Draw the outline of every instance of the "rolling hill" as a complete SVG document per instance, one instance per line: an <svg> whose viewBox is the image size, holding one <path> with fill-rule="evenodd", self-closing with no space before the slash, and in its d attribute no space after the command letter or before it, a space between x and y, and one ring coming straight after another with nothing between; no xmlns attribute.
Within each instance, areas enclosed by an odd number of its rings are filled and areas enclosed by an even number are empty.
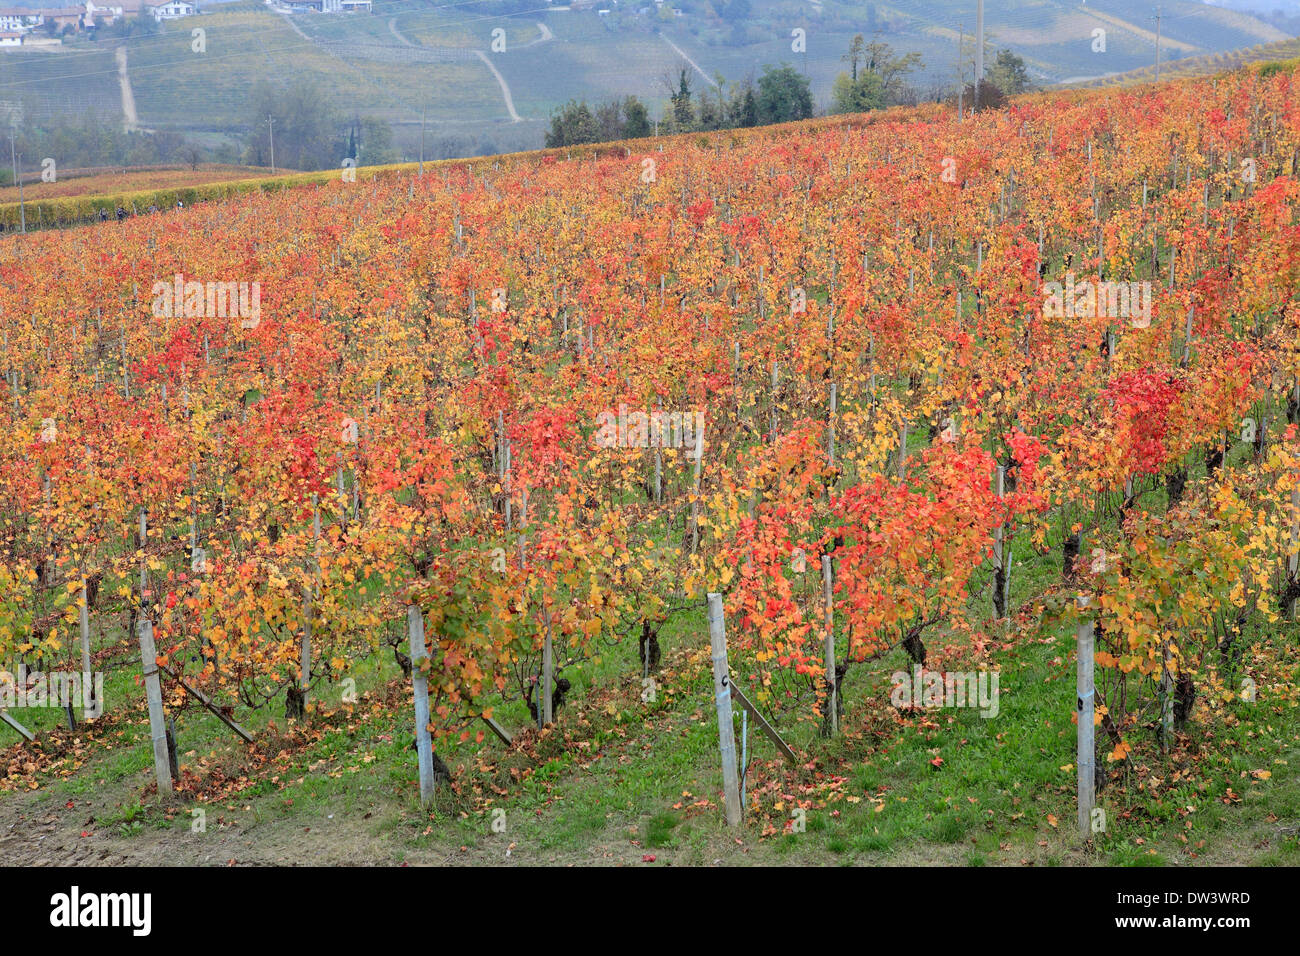
<svg viewBox="0 0 1300 956"><path fill-rule="evenodd" d="M970 79L975 0L915 0L869 3L822 0L608 0L608 8L583 0L568 6L536 0L448 3L429 0L375 0L373 14L287 15L251 1L206 5L199 17L170 22L157 35L68 39L58 52L13 50L0 53L0 104L21 104L26 114L50 112L123 116L123 88L129 84L140 128L179 131L208 142L236 141L249 126L248 97L256 81L309 80L344 113L392 123L399 152L409 159L419 155L422 120L427 153L501 151L539 146L550 112L571 98L599 101L634 94L651 103L655 114L666 99L665 77L689 63L696 85L739 82L769 64L789 62L808 74L818 105L825 105L853 34L878 32L899 51L919 51L926 66L913 77L920 96L934 96L957 81L959 40L965 37L964 73ZM1093 80L1145 67L1155 59L1155 13L1119 0L1013 0L989 6L986 16L989 54L1005 46L1024 58L1034 81L1042 85ZM1283 41L1289 37L1249 13L1191 1L1162 4L1161 48L1166 63ZM806 51L792 52L792 30L806 33ZM192 30L204 30L204 51L193 52ZM1105 51L1097 50L1097 30L1105 31Z"/></svg>

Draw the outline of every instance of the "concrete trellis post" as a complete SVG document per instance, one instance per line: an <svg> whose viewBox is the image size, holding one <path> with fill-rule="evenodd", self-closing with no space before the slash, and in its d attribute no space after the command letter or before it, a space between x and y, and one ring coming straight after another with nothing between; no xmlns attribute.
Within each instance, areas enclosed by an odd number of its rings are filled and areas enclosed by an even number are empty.
<svg viewBox="0 0 1300 956"><path fill-rule="evenodd" d="M994 556L996 564L994 583L993 599L995 614L1000 618L1006 617L1009 591L1009 579L1010 565L1005 535L1005 525L999 524L994 530ZM998 465L996 476L996 492L1000 505L1004 498L1005 466Z"/></svg>
<svg viewBox="0 0 1300 956"><path fill-rule="evenodd" d="M774 361L772 366L770 399L771 403L770 414L770 424L769 443L775 443L777 428L777 408L776 397L778 384L779 368L779 362Z"/></svg>
<svg viewBox="0 0 1300 956"><path fill-rule="evenodd" d="M700 503L702 472L702 460L704 440L702 427L696 429L695 437L696 441L693 486L693 496L690 520L690 553L694 554L698 544L698 518Z"/></svg>
<svg viewBox="0 0 1300 956"><path fill-rule="evenodd" d="M83 679L83 686L87 686L87 701L93 700L93 685L88 606L88 592L86 580L83 576L80 598L79 617Z"/></svg>
<svg viewBox="0 0 1300 956"><path fill-rule="evenodd" d="M728 668L724 616L721 593L709 593L707 597L714 682L714 692L719 724L719 742L723 777L726 821L728 826L736 826L741 822L742 810L739 789L739 783Z"/></svg>
<svg viewBox="0 0 1300 956"><path fill-rule="evenodd" d="M142 506L139 516L139 543L141 551L140 578L140 601L143 609L145 592L147 588L147 558L146 554L147 542L147 518L145 510Z"/></svg>
<svg viewBox="0 0 1300 956"><path fill-rule="evenodd" d="M837 394L837 387L835 383L830 383L828 427L828 463L832 468L835 464L836 436Z"/></svg>
<svg viewBox="0 0 1300 956"><path fill-rule="evenodd" d="M340 516L342 522L345 524L348 516L348 501L346 492L344 460L342 450L337 453L336 491L339 500Z"/></svg>
<svg viewBox="0 0 1300 956"><path fill-rule="evenodd" d="M28 742L33 742L35 739L35 734L19 722L8 713L0 709L0 722L2 722L18 733Z"/></svg>
<svg viewBox="0 0 1300 956"><path fill-rule="evenodd" d="M1079 624L1077 634L1077 715L1078 825L1081 838L1086 840L1090 837L1092 812L1095 802L1095 743L1094 660L1095 638L1093 622L1086 619ZM1076 600L1078 608L1086 611L1090 603L1089 596L1079 596Z"/></svg>
<svg viewBox="0 0 1300 956"><path fill-rule="evenodd" d="M305 713L308 702L312 663L312 652L311 643L313 624L313 597L310 585L304 592L303 603L303 629L300 650L300 688L302 705Z"/></svg>
<svg viewBox="0 0 1300 956"><path fill-rule="evenodd" d="M196 565L197 539L198 497L196 489L196 464L190 463L189 480L191 502L190 513L190 549L191 567L193 571Z"/></svg>
<svg viewBox="0 0 1300 956"><path fill-rule="evenodd" d="M733 351L734 355L733 362L733 384L736 402L736 416L738 422L740 420L741 410L740 360L741 362L740 345L739 341L733 341Z"/></svg>
<svg viewBox="0 0 1300 956"><path fill-rule="evenodd" d="M526 535L528 495L528 490L525 486L521 492L521 501L519 527L520 531L519 542L519 565L521 570L525 567L526 559L526 546L527 542Z"/></svg>
<svg viewBox="0 0 1300 956"><path fill-rule="evenodd" d="M1290 555L1288 561L1288 567L1292 580L1296 577L1300 564L1300 539L1300 484L1292 489L1290 502L1291 510L1290 545ZM1294 619L1297 611L1297 601L1293 598L1288 608L1288 615Z"/></svg>
<svg viewBox="0 0 1300 956"><path fill-rule="evenodd" d="M825 664L827 685L828 725L832 736L838 732L838 703L835 677L836 673L833 595L833 573L832 560L829 555L822 555L823 586L825 611Z"/></svg>
<svg viewBox="0 0 1300 956"><path fill-rule="evenodd" d="M1173 734L1174 721L1173 706L1173 678L1171 664L1170 642L1167 637L1163 642L1162 653L1162 674L1159 686L1159 702L1161 726L1161 748L1163 752L1168 752Z"/></svg>
<svg viewBox="0 0 1300 956"><path fill-rule="evenodd" d="M553 682L553 646L551 620L548 614L546 621L546 631L543 652L542 681L543 686L539 690L541 709L544 724L552 724L554 719L552 686Z"/></svg>
<svg viewBox="0 0 1300 956"><path fill-rule="evenodd" d="M504 438L504 454L502 478L503 485L504 501L505 529L508 533L512 526L512 517L511 462L511 442L510 438Z"/></svg>
<svg viewBox="0 0 1300 956"><path fill-rule="evenodd" d="M429 729L430 715L427 675L420 665L427 658L422 610L416 605L408 605L407 611L412 680L415 710L415 733L418 758L419 781L422 806L427 806L433 798L435 786L432 745Z"/></svg>
<svg viewBox="0 0 1300 956"><path fill-rule="evenodd" d="M656 443L654 459L654 499L657 505L662 503L662 450Z"/></svg>
<svg viewBox="0 0 1300 956"><path fill-rule="evenodd" d="M168 736L162 701L161 688L152 621L143 617L138 624L138 638L141 651L143 676L146 690L154 764L159 794L171 793L174 789L168 747Z"/></svg>

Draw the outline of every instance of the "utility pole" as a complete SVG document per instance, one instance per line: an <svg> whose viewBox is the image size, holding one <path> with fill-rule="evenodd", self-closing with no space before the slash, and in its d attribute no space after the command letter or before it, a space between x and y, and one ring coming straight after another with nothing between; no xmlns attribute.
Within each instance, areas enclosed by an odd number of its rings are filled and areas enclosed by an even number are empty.
<svg viewBox="0 0 1300 956"><path fill-rule="evenodd" d="M18 169L16 161L16 149L15 144L16 126L11 125L10 133L11 149L11 159L14 181L17 186L18 190L20 205L20 229L21 233L25 234L25 208L24 204L21 179L18 174Z"/></svg>
<svg viewBox="0 0 1300 956"><path fill-rule="evenodd" d="M273 138L273 119L271 114L268 114L268 121L270 148L270 156L272 175L275 175L274 141Z"/></svg>
<svg viewBox="0 0 1300 956"><path fill-rule="evenodd" d="M1161 31L1161 23L1162 15L1160 6L1158 6L1156 16L1148 19L1154 19L1156 23L1156 41L1155 64L1155 80L1158 82L1160 75L1160 53Z"/></svg>
<svg viewBox="0 0 1300 956"><path fill-rule="evenodd" d="M977 33L973 102L973 110L977 113L979 108L980 96L980 90L979 85L982 80L984 69L984 0L977 0Z"/></svg>
<svg viewBox="0 0 1300 956"><path fill-rule="evenodd" d="M427 107L422 107L421 122L420 157L419 164L419 176L422 180L423 173L425 144L425 124Z"/></svg>
<svg viewBox="0 0 1300 956"><path fill-rule="evenodd" d="M964 45L964 23L959 26L959 42L957 54L958 80L958 116L959 124L963 118L964 74L964 68L962 60L962 53Z"/></svg>

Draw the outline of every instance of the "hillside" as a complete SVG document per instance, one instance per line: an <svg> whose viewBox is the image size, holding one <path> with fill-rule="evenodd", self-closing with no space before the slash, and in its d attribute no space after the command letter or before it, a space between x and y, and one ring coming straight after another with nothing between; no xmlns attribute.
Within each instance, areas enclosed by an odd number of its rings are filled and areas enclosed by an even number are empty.
<svg viewBox="0 0 1300 956"><path fill-rule="evenodd" d="M1222 53L1197 55L1161 64L1160 78L1191 77L1211 75L1253 63L1286 62L1300 57L1300 37ZM1071 84L1082 87L1093 87L1145 83L1153 82L1156 68L1152 65L1107 77Z"/></svg>
<svg viewBox="0 0 1300 956"><path fill-rule="evenodd" d="M937 104L770 127L400 168L306 174L181 209L0 240L0 857L15 864L765 864L1168 865L1293 864L1300 858L1300 678L1297 533L1300 403L1293 344L1300 329L1296 73L1283 68L1143 87L1037 93L962 121ZM98 706L59 706L31 672L101 676ZM639 408L667 412L677 422L662 435Z"/></svg>
<svg viewBox="0 0 1300 956"><path fill-rule="evenodd" d="M101 196L150 190L162 190L178 187L198 187L206 184L264 177L270 175L270 170L256 167L226 166L215 164L199 164L197 168L186 166L161 166L152 168L65 170L57 170L57 181L45 182L35 173L24 176L22 194L24 201L30 203L48 199ZM20 190L14 185L0 187L0 206L18 202Z"/></svg>
<svg viewBox="0 0 1300 956"><path fill-rule="evenodd" d="M246 102L256 80L312 82L344 114L379 117L394 125L399 149L408 159L418 156L422 115L427 150L497 152L536 147L551 111L571 98L595 101L635 94L658 108L666 98L664 78L689 61L697 87L712 83L718 73L731 85L756 74L763 64L793 63L809 75L816 100L824 105L852 35L877 31L899 51L918 51L926 66L913 78L922 97L953 85L957 76L958 40L965 33L965 74L969 79L975 0L911 0L905 3L867 3L832 0L670 0L662 5L612 2L605 16L591 3L566 6L496 2L467 6L419 0L376 0L373 14L283 16L256 2L210 5L201 16L167 23L157 36L68 40L60 52L6 51L0 54L0 102L22 103L31 114L49 111L123 116L121 77L129 79L140 127L192 133L211 143L240 139L251 121ZM1153 61L1154 25L1121 0L1077 4L1052 0L1018 0L988 6L989 51L1006 46L1025 58L1034 81L1047 84L1127 72ZM1165 3L1161 43L1167 60L1213 54L1286 39L1279 31L1248 14L1193 2ZM191 51L191 30L206 30L206 52ZM806 53L792 53L793 29L806 30ZM1105 53L1093 52L1093 30L1107 30ZM504 30L504 50L493 51L493 30Z"/></svg>

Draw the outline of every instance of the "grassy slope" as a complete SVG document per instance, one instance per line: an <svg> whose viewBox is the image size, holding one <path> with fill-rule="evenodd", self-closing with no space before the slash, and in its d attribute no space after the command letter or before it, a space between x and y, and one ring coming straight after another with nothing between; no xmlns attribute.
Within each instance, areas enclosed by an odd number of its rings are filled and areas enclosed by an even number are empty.
<svg viewBox="0 0 1300 956"><path fill-rule="evenodd" d="M1161 67L1161 77L1192 77L1210 75L1237 68L1251 63L1295 60L1300 57L1300 38L1293 39L1246 48L1227 53L1209 54L1163 63ZM1077 84L1084 87L1151 82L1154 78L1154 65L1130 71L1100 80Z"/></svg>
<svg viewBox="0 0 1300 956"><path fill-rule="evenodd" d="M24 181L22 192L25 201L30 202L57 197L94 196L163 188L180 185L197 186L210 183L270 176L270 168L200 164L196 170L186 166L164 167L145 169L134 168L78 174L59 170L57 182ZM0 204L17 202L19 197L18 187L13 186L0 187Z"/></svg>
<svg viewBox="0 0 1300 956"><path fill-rule="evenodd" d="M518 112L537 126L570 97L597 101L635 93L657 106L666 98L662 79L682 62L664 38L684 49L710 77L719 70L731 84L759 72L763 64L789 62L808 72L818 101L825 102L853 33L869 30L863 4L828 0L819 8L792 0L754 0L746 46L730 46L732 24L706 17L706 8L681 0L689 15L664 21L637 15L635 2L603 19L593 11L539 11L504 17L488 16L472 8L420 0L378 0L373 16L296 16L292 21L312 42L261 3L225 4L202 17L168 24L161 35L126 40L135 99L142 123L151 128L238 132L246 122L246 97L259 77L282 83L300 77L314 82L344 111L410 125L425 108L431 124L473 121L481 126L501 123L507 116L496 80L478 59L438 63L409 63L409 50L389 28L390 20L407 40L421 46L487 50L493 28L506 30L507 52L490 55L510 85ZM987 20L991 50L1007 45L1026 58L1037 80L1047 82L1121 72L1143 66L1153 58L1152 26L1124 0L1095 0L1082 8L1045 0L1016 0L991 6ZM98 43L75 40L66 52L0 54L0 100L26 99L30 107L121 115L113 47L122 41L106 38ZM922 92L955 76L956 36L974 29L974 3L967 0L913 0L875 5L895 49L919 51L927 67L916 76ZM1167 56L1231 50L1280 39L1277 31L1246 15L1189 2L1165 4L1164 45ZM791 52L790 30L797 25L807 31L807 56ZM190 31L197 25L207 30L207 52L192 53ZM1092 53L1091 30L1108 29L1107 53ZM539 21L554 31L554 41L525 46L539 37ZM347 53L346 44L378 45L378 54Z"/></svg>

